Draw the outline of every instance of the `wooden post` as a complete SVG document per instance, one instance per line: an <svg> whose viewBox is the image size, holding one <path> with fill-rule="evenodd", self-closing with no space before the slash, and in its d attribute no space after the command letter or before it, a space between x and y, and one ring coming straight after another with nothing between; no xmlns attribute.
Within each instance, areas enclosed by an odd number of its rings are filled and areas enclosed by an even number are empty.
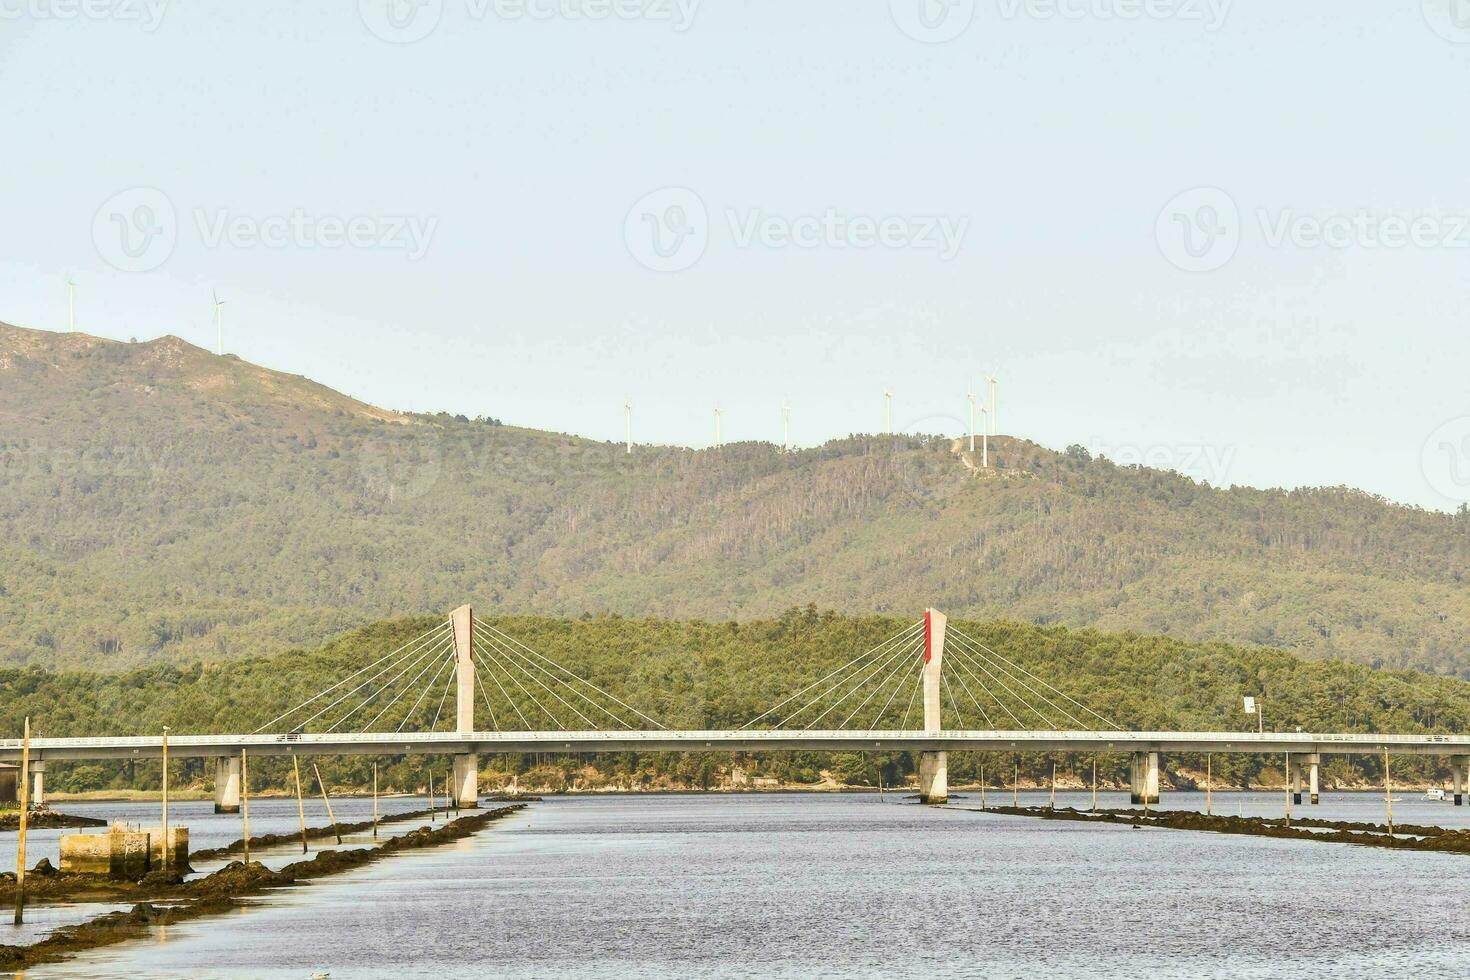
<svg viewBox="0 0 1470 980"><path fill-rule="evenodd" d="M980 768L980 790L982 811L986 808L986 785L985 770L983 763Z"/></svg>
<svg viewBox="0 0 1470 980"><path fill-rule="evenodd" d="M1094 755L1092 762L1092 771L1091 788L1092 794L1091 807L1091 811L1095 812L1097 808L1097 775L1096 756Z"/></svg>
<svg viewBox="0 0 1470 980"><path fill-rule="evenodd" d="M1212 801L1212 754L1207 754L1207 769L1206 792L1206 816L1211 815Z"/></svg>
<svg viewBox="0 0 1470 980"><path fill-rule="evenodd" d="M318 786L326 808L329 821L332 825L334 834L339 845L342 844L342 837L333 813L325 786L316 763L313 763L313 769Z"/></svg>
<svg viewBox="0 0 1470 980"><path fill-rule="evenodd" d="M168 797L168 726L164 726L162 732L162 799L161 803L162 861L162 868L166 875L169 865Z"/></svg>
<svg viewBox="0 0 1470 980"><path fill-rule="evenodd" d="M1019 769L1018 757L1014 760L1013 783L1013 807L1018 806L1018 791Z"/></svg>
<svg viewBox="0 0 1470 980"><path fill-rule="evenodd" d="M1290 752L1286 752L1285 802L1285 824L1289 829L1291 818L1292 782L1290 756Z"/></svg>
<svg viewBox="0 0 1470 980"><path fill-rule="evenodd" d="M1391 840L1393 833L1392 798L1388 748L1384 746L1384 763L1385 801L1387 813L1388 834Z"/></svg>
<svg viewBox="0 0 1470 980"><path fill-rule="evenodd" d="M22 761L18 794L19 814L16 860L16 885L14 907L14 923L17 927L23 924L26 842L29 802L29 753L30 731L28 715L24 721L22 752Z"/></svg>
<svg viewBox="0 0 1470 980"><path fill-rule="evenodd" d="M250 839L248 817L248 801L249 797L248 782L248 770L247 749L241 748L241 785L240 783L244 862L247 866L250 862L249 851Z"/></svg>
<svg viewBox="0 0 1470 980"><path fill-rule="evenodd" d="M435 804L432 769L429 769L427 775L428 786L427 790L428 798L428 808L430 812L431 824L435 819Z"/></svg>
<svg viewBox="0 0 1470 980"><path fill-rule="evenodd" d="M304 807L298 758L293 754L293 768L295 787L295 792L298 805L298 814L301 837L302 853L306 854L308 850L307 830L304 818Z"/></svg>
<svg viewBox="0 0 1470 980"><path fill-rule="evenodd" d="M378 793L378 765L375 761L373 764L373 786L372 809L373 837L376 839L378 835L378 805L377 801Z"/></svg>

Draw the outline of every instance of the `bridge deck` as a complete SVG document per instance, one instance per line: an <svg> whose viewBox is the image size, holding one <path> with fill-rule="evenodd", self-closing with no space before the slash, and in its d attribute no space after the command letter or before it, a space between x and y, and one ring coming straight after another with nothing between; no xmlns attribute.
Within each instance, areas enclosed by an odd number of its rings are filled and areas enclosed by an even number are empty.
<svg viewBox="0 0 1470 980"><path fill-rule="evenodd" d="M244 748L254 755L389 755L431 753L688 751L743 752L793 750L872 751L1061 751L1098 753L1152 750L1168 752L1365 754L1388 750L1399 755L1470 755L1470 735L1398 735L1363 733L1141 732L955 730L930 733L919 731L561 731L527 732L313 734L291 735L173 735L168 746L172 757L216 757L236 754ZM161 735L108 737L32 738L33 756L54 761L151 758L161 755ZM20 739L0 740L0 761L19 761Z"/></svg>

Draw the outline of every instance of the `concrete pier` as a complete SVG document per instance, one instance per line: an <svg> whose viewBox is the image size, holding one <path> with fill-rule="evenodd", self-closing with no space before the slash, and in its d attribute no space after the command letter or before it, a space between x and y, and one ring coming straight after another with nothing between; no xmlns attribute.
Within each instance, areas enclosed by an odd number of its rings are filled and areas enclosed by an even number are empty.
<svg viewBox="0 0 1470 980"><path fill-rule="evenodd" d="M132 831L115 824L107 833L62 835L59 844L59 870L68 873L85 873L105 875L116 880L137 880L149 871L150 836L146 831Z"/></svg>
<svg viewBox="0 0 1470 980"><path fill-rule="evenodd" d="M1319 804L1319 775L1320 755L1313 753L1303 756L1303 763L1308 769L1308 797L1310 804L1315 805Z"/></svg>
<svg viewBox="0 0 1470 980"><path fill-rule="evenodd" d="M1301 762L1299 758L1292 758L1288 765L1287 776L1292 803L1299 805L1302 801L1302 791Z"/></svg>
<svg viewBox="0 0 1470 980"><path fill-rule="evenodd" d="M214 813L237 813L240 809L240 789L241 761L239 756L216 757L215 778Z"/></svg>
<svg viewBox="0 0 1470 980"><path fill-rule="evenodd" d="M456 731L467 735L475 730L475 666L473 658L473 609L467 605L455 609L450 615L456 656ZM446 787L458 808L476 808L478 804L478 753L460 753L453 757L453 787Z"/></svg>
<svg viewBox="0 0 1470 980"><path fill-rule="evenodd" d="M1463 798L1470 780L1470 755L1459 755L1451 757L1453 796L1454 805L1459 806L1463 805Z"/></svg>
<svg viewBox="0 0 1470 980"><path fill-rule="evenodd" d="M924 642L923 697L925 733L936 734L942 731L941 714L941 674L947 618L939 610L927 609L924 616ZM942 751L923 751L918 754L919 800L927 804L941 804L947 802L947 753Z"/></svg>
<svg viewBox="0 0 1470 980"><path fill-rule="evenodd" d="M1132 752L1130 776L1130 801L1134 804L1156 804L1159 800L1159 756L1158 751Z"/></svg>
<svg viewBox="0 0 1470 980"><path fill-rule="evenodd" d="M33 784L29 802L32 808L39 808L45 805L44 784L45 760L36 759L30 762L30 768L33 779Z"/></svg>

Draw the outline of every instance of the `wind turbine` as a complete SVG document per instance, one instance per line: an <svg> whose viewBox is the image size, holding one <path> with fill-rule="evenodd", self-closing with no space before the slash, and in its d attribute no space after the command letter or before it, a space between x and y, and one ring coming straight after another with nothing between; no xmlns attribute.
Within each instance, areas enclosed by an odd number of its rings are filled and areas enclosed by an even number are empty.
<svg viewBox="0 0 1470 980"><path fill-rule="evenodd" d="M995 373L993 372L987 376L987 383L989 387L989 421L991 429L991 434L996 434L998 394L998 382Z"/></svg>
<svg viewBox="0 0 1470 980"><path fill-rule="evenodd" d="M222 313L221 312L224 302L218 299L217 292L212 289L212 296L217 332L217 355L223 355Z"/></svg>
<svg viewBox="0 0 1470 980"><path fill-rule="evenodd" d="M783 400L782 409L783 431L783 451L790 451L791 447L789 431L790 423L791 409L788 401Z"/></svg>
<svg viewBox="0 0 1470 980"><path fill-rule="evenodd" d="M69 317L69 332L75 332L75 311L74 302L75 282L68 278L66 282L68 293Z"/></svg>
<svg viewBox="0 0 1470 980"><path fill-rule="evenodd" d="M976 403L977 397L975 393L967 388L967 397L969 404L969 450L972 454L975 449L975 421Z"/></svg>
<svg viewBox="0 0 1470 980"><path fill-rule="evenodd" d="M715 444L717 448L723 445L721 426L722 410L717 404L714 410Z"/></svg>
<svg viewBox="0 0 1470 980"><path fill-rule="evenodd" d="M625 450L627 454L631 454L631 424L632 406L629 398L626 395L623 404L625 427Z"/></svg>
<svg viewBox="0 0 1470 980"><path fill-rule="evenodd" d="M884 419L885 435L892 435L892 421L891 417L892 397L892 390L886 387L883 389L884 403Z"/></svg>

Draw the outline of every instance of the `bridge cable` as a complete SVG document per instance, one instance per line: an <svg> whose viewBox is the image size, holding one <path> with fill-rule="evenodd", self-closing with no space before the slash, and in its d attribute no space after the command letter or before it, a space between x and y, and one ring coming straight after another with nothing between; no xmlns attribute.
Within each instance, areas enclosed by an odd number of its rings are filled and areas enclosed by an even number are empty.
<svg viewBox="0 0 1470 980"><path fill-rule="evenodd" d="M915 688L900 724L900 731L910 731L907 727L909 715L912 709L914 702L922 688L922 682L923 668L922 664L916 673Z"/></svg>
<svg viewBox="0 0 1470 980"><path fill-rule="evenodd" d="M389 659L434 633L450 628L451 624L446 620L375 661L363 667L285 712L268 721L250 734L257 734L274 724L352 680L356 676Z"/></svg>
<svg viewBox="0 0 1470 980"><path fill-rule="evenodd" d="M843 721L839 730L845 729L854 717L876 696L882 691L893 676L901 674L905 666L905 658L914 656L922 647L922 637L906 648L902 648L875 671L874 676L893 662L894 666L886 671L883 677L863 700ZM844 698L839 704L844 703L848 698ZM809 723L808 728L812 727Z"/></svg>
<svg viewBox="0 0 1470 980"><path fill-rule="evenodd" d="M426 658L444 654L453 644L452 636L445 636L440 639L436 646L427 649L414 656L408 656L384 669L349 694L356 692L394 667L403 665L399 673L361 700L358 705L349 710L330 725L325 731L329 733L333 732L349 718L381 694L406 673ZM302 727L334 706L335 702L302 723ZM344 700L347 695L337 701Z"/></svg>
<svg viewBox="0 0 1470 980"><path fill-rule="evenodd" d="M446 681L445 688L433 719L429 726L428 731L434 731L436 728L449 692L454 686L457 677L457 673L451 673Z"/></svg>
<svg viewBox="0 0 1470 980"><path fill-rule="evenodd" d="M804 730L811 730L816 723L832 711L844 704L871 680L885 669L896 659L902 658L906 654L910 656L917 652L918 646L922 644L922 640L917 640L907 649L899 647L865 676L858 678L846 692L835 702L804 726Z"/></svg>
<svg viewBox="0 0 1470 980"><path fill-rule="evenodd" d="M534 668L547 676L555 683L609 717L618 725L626 729L632 730L633 726L624 719L604 706L598 703L567 683L559 677L533 661L523 661L517 665L540 684L545 689L581 718L591 729L596 727L595 723L554 691L543 683L533 674L526 670L527 666ZM506 643L498 640L494 634L488 632L481 635L481 639L495 648L508 660L514 657L519 656L513 648L508 647ZM575 675L546 658L541 658L552 664L571 676L575 678ZM589 685L601 693L607 693L593 685ZM525 646L517 642L525 650Z"/></svg>
<svg viewBox="0 0 1470 980"><path fill-rule="evenodd" d="M947 677L941 673L941 680L944 693L948 694L956 715L960 722L960 727L962 730L966 728L960 706L951 689Z"/></svg>
<svg viewBox="0 0 1470 980"><path fill-rule="evenodd" d="M507 702L525 726L526 731L532 730L532 726L521 711L519 707L506 691L494 674L486 669L485 673L490 673L492 680L505 698ZM485 698L488 709L490 704L482 683L480 687L482 694ZM478 660L476 660L476 677L478 682L480 673ZM472 657L479 657L478 651L472 651ZM494 712L491 708L492 723L494 719Z"/></svg>
<svg viewBox="0 0 1470 980"><path fill-rule="evenodd" d="M658 728L666 730L666 726L589 681L532 649L517 639L482 621L475 621L477 625L502 637L518 646L537 659L542 660L568 675L573 680L586 686L637 715ZM597 704L588 698L589 703Z"/></svg>
<svg viewBox="0 0 1470 980"><path fill-rule="evenodd" d="M531 667L550 677L555 682L586 700L585 695L576 692L553 674L531 661L518 661L513 659L516 655L514 650L500 643L500 651L507 661L513 664L544 690L571 711L587 725L589 730L597 728L595 723L532 672ZM627 727L626 722L604 709L588 701L608 714L620 725ZM494 643L493 637L483 637L487 642Z"/></svg>
<svg viewBox="0 0 1470 980"><path fill-rule="evenodd" d="M952 651L954 662L964 669L969 669L971 664L989 677L1028 711L1035 715L1052 730L1058 730L1058 725L1005 683L1006 678L992 672L987 662L982 659L972 659L960 653L960 648L957 644ZM1019 726L1025 726L1014 714L1007 709Z"/></svg>
<svg viewBox="0 0 1470 980"><path fill-rule="evenodd" d="M1064 708L1057 704L1027 683L1025 671L1009 671L993 661L985 661L1000 674L1017 683L1052 709L1058 711L1078 729L1091 730L1087 725ZM967 655L982 657L984 656L966 648L961 641L957 648L966 650Z"/></svg>
<svg viewBox="0 0 1470 980"><path fill-rule="evenodd" d="M957 671L956 675L962 688L971 699L973 704L979 711L990 730L996 730L994 723L978 698L973 694L963 673Z"/></svg>
<svg viewBox="0 0 1470 980"><path fill-rule="evenodd" d="M489 647L482 647L481 650L490 662L501 669L509 680L525 694L542 712L552 723L556 730L567 731L566 726L522 684L518 678L508 670L497 650L493 646ZM511 666L516 666L513 662L509 662ZM524 672L524 668L519 668Z"/></svg>
<svg viewBox="0 0 1470 980"><path fill-rule="evenodd" d="M475 681L484 701L486 708L490 715L491 724L493 730L501 730L496 718L495 713L484 687L483 682L480 677L480 672L476 663L476 669L474 672Z"/></svg>
<svg viewBox="0 0 1470 980"><path fill-rule="evenodd" d="M384 705L364 727L361 731L371 731L378 720L403 698L405 694L414 689L414 686L427 670L435 666L436 661L431 659L394 697L391 701ZM454 659L453 642L441 654L444 663Z"/></svg>
<svg viewBox="0 0 1470 980"><path fill-rule="evenodd" d="M455 661L456 657L445 657L431 680L420 693L418 698L410 708L394 733L401 732L420 704L430 691L436 684L441 673Z"/></svg>
<svg viewBox="0 0 1470 980"><path fill-rule="evenodd" d="M871 731L875 730L877 725L903 687L903 680L904 674L900 671L898 675L899 680L887 700L874 717L872 722L867 730ZM922 660L914 672L921 677L924 667Z"/></svg>
<svg viewBox="0 0 1470 980"><path fill-rule="evenodd" d="M958 652L958 648L948 652L952 661L956 667L960 669L962 679L967 672L976 683L978 687L992 699L1000 709L1010 716L1018 730L1024 728L1025 726L1007 704L985 685L984 681L970 669L964 658Z"/></svg>
<svg viewBox="0 0 1470 980"><path fill-rule="evenodd" d="M923 621L918 621L905 628L895 635L823 676L745 723L736 731L742 731L764 718L774 713L792 701L835 676L846 671L855 664L865 660L894 643L900 641L915 631L922 629ZM801 710L825 696L825 692L805 704Z"/></svg>
<svg viewBox="0 0 1470 980"><path fill-rule="evenodd" d="M1122 731L1121 727L1114 722L1096 712L1089 707L1054 687L1035 675L1030 675L1038 682L1100 720L1113 729ZM965 640L984 650L997 659L1007 663L1011 663L982 642L974 639L956 629L955 631ZM1011 665L1021 670L1016 664Z"/></svg>

